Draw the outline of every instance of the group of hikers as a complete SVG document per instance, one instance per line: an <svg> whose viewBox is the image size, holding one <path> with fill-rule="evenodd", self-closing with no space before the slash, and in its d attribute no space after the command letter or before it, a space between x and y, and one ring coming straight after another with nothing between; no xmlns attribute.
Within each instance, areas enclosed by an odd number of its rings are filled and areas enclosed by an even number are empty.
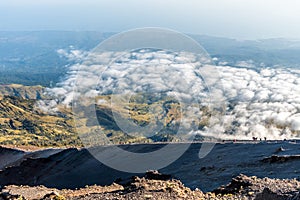
<svg viewBox="0 0 300 200"><path fill-rule="evenodd" d="M258 141L258 137L252 137L253 142L254 141ZM234 143L238 141L239 140L235 139L233 141ZM267 137L264 137L264 141L267 141ZM262 141L262 138L260 138L259 141ZM223 140L223 142L226 142L226 140Z"/></svg>
<svg viewBox="0 0 300 200"><path fill-rule="evenodd" d="M252 137L253 141L258 141L258 137L253 137L253 139ZM264 141L267 141L267 139L268 138L264 137ZM260 138L260 141L262 141L262 138Z"/></svg>

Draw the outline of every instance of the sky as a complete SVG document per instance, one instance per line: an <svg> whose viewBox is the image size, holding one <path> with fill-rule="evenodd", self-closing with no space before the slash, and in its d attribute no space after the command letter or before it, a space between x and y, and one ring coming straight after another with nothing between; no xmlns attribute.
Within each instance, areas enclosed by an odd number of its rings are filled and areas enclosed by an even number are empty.
<svg viewBox="0 0 300 200"><path fill-rule="evenodd" d="M0 31L17 31L48 30L96 31L107 32L119 32L131 29L145 27L163 27L186 33L200 34L241 39L285 38L300 39L300 1L296 0L185 0L12 0L8 1L2 1L0 5Z"/></svg>

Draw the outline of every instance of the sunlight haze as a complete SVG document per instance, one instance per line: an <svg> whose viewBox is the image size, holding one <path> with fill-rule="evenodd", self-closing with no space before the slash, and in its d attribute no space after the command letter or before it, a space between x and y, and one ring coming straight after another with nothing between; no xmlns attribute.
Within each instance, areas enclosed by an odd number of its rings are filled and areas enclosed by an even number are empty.
<svg viewBox="0 0 300 200"><path fill-rule="evenodd" d="M300 20L300 2L295 0L268 0L264 1L254 0L191 0L187 1L181 0L176 1L168 0L163 1L155 0L130 0L126 1L116 0L107 1L77 0L73 1L69 0L61 1L56 0L52 1L48 0L40 1L31 0L25 1L21 0L3 1L0 6L0 15L1 19L0 28L1 31L20 30L61 30L84 31L118 32L130 29L144 27L164 27L187 33L201 34L242 39L283 38L300 38L300 29L298 24Z"/></svg>

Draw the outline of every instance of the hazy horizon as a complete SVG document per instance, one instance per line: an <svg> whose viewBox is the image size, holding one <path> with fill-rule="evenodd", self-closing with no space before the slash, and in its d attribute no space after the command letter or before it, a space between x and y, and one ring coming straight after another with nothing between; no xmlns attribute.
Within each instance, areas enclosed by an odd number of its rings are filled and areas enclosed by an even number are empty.
<svg viewBox="0 0 300 200"><path fill-rule="evenodd" d="M227 0L218 1L216 0L194 0L186 1L182 0L174 1L168 0L164 1L152 0L129 0L125 2L118 0L107 1L79 0L72 1L68 0L61 2L57 0L38 2L31 0L24 1L20 0L4 1L0 6L0 17L3 19L0 25L0 31L45 31L50 30L73 31L121 32L131 29L146 27L163 27L190 34L205 35L246 40L264 39L271 38L279 38L296 39L300 38L300 30L298 23L300 20L300 12L297 11L300 6L300 1L290 0L286 1L274 0L267 0L263 2L256 0L249 1Z"/></svg>
<svg viewBox="0 0 300 200"><path fill-rule="evenodd" d="M15 33L22 33L47 32L63 32L92 33L92 32L99 33L115 35L120 33L130 31L141 28L158 28L165 29L173 31L177 31L177 30L163 27L139 27L135 28L134 28L121 31L111 31L91 30L72 30L54 29L50 29L22 30L0 30L0 33L10 32ZM299 38L283 37L276 37L254 38L240 38L227 36L217 35L208 34L202 33L198 33L182 32L178 31L178 32L184 34L193 38L193 36L198 36L215 38L226 39L234 40L243 42L244 41L251 41L270 40L279 40L296 41L300 41L300 36Z"/></svg>

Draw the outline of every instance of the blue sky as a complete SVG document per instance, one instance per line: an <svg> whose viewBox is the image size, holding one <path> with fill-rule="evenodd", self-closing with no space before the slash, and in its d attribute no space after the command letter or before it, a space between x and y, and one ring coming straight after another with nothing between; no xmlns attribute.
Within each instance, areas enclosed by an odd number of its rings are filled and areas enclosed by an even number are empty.
<svg viewBox="0 0 300 200"><path fill-rule="evenodd" d="M11 0L9 1L2 1L0 5L0 30L71 30L80 31L91 30L107 32L108 31L117 32L135 28L146 27L164 27L187 33L203 34L241 39L253 39L281 37L288 38L300 38L300 1L296 0L104 0Z"/></svg>

